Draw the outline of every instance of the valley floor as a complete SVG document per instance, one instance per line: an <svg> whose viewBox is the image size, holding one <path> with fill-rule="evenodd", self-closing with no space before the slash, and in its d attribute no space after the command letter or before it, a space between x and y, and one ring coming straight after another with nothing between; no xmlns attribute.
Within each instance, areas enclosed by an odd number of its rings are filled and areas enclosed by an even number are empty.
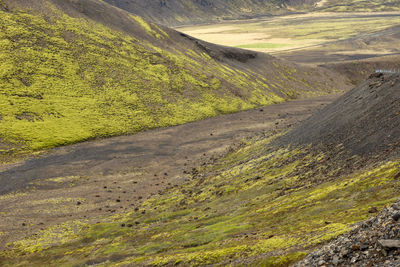
<svg viewBox="0 0 400 267"><path fill-rule="evenodd" d="M331 102L339 95L331 95L320 97L293 101L228 115L221 116L179 126L153 130L133 135L93 141L55 149L46 154L17 163L0 166L0 249L4 249L7 243L29 236L42 229L72 220L94 222L108 216L135 209L145 200L156 194L162 194L166 190L185 182L201 164L210 162L240 145L244 139L256 135L269 134L289 128Z"/></svg>
<svg viewBox="0 0 400 267"><path fill-rule="evenodd" d="M257 51L265 52L294 62L315 65L326 63L341 62L345 60L354 60L399 54L398 45L398 29L393 27L400 25L400 12L349 12L343 13L316 12L312 13L269 17L228 22L210 25L200 25L180 27L176 29L205 41L228 46L234 46Z"/></svg>

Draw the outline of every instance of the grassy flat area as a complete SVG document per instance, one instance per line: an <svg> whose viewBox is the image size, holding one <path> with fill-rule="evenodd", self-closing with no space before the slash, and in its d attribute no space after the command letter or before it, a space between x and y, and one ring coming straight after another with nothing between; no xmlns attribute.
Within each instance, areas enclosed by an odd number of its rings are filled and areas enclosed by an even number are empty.
<svg viewBox="0 0 400 267"><path fill-rule="evenodd" d="M179 27L178 30L203 40L223 45L241 47L259 51L268 52L299 48L316 45L328 42L347 39L363 34L367 34L379 31L395 25L400 25L399 13L374 13L373 15L366 13L313 13L309 14L293 15L250 20L246 21L239 21L210 25Z"/></svg>
<svg viewBox="0 0 400 267"><path fill-rule="evenodd" d="M344 12L355 12L353 11L362 12L367 12L388 11L400 11L400 0L384 0L386 1L378 0L367 0L369 1L361 0L325 0L320 3L317 7L325 11Z"/></svg>

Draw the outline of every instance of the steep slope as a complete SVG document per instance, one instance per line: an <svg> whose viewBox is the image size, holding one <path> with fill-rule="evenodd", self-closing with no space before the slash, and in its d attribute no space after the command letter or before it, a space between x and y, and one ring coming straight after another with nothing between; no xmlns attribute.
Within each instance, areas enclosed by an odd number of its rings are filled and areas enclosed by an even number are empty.
<svg viewBox="0 0 400 267"><path fill-rule="evenodd" d="M92 265L123 266L127 265L156 266L182 265L187 266L220 264L233 266L237 265L286 266L301 259L308 253L341 234L350 231L353 224L364 220L398 198L400 185L400 169L398 125L400 120L398 107L400 83L398 75L385 76L373 76L369 81L349 92L286 135L278 138L274 132L242 142L223 157L191 171L192 178L181 186L171 188L148 200L131 212L122 213L90 225L82 221L71 221L61 226L45 229L34 236L10 244L10 250L0 253L0 260L7 266L17 266L28 262L34 267L44 263L52 265ZM309 123L319 121L344 141L337 140L316 124ZM317 141L304 139L309 135ZM279 142L287 145L276 146ZM290 140L298 135L298 139Z"/></svg>
<svg viewBox="0 0 400 267"><path fill-rule="evenodd" d="M233 0L228 1L224 0L159 0L155 1L137 0L105 0L107 2L130 12L148 19L152 21L166 25L173 25L173 26L186 24L209 23L224 20L251 18L259 16L264 16L274 14L281 14L290 12L288 6L311 6L317 1L313 0L286 0L282 1L278 0Z"/></svg>
<svg viewBox="0 0 400 267"><path fill-rule="evenodd" d="M400 74L386 75L381 73L377 73L370 76L370 78L327 107L304 122L298 127L282 138L286 143L295 144L307 144L312 143L316 145L321 144L335 146L342 146L347 150L359 155L368 154L374 154L378 153L382 155L384 151L392 153L398 156L400 144L400 133L398 129L400 128Z"/></svg>
<svg viewBox="0 0 400 267"><path fill-rule="evenodd" d="M103 2L94 0L54 0L48 1L2 0L0 14L0 151L5 156L20 151L32 151L100 137L133 133L146 129L179 124L221 114L274 103L297 97L331 92L337 88L344 88L341 83L332 82L328 74L310 69L301 69L266 55L238 49L221 47L199 41L169 29L152 24Z"/></svg>

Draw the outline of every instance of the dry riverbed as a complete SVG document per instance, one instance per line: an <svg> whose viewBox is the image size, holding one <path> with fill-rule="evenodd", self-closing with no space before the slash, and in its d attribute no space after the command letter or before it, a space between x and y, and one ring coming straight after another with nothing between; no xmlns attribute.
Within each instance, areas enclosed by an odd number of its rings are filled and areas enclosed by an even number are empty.
<svg viewBox="0 0 400 267"><path fill-rule="evenodd" d="M135 209L141 202L155 194L162 194L167 189L185 182L200 164L209 163L236 146L244 139L253 136L287 129L333 101L339 95L332 95L310 99L298 100L204 120L183 125L149 131L130 136L124 136L88 142L54 149L45 154L16 163L0 166L0 249L4 249L7 243L35 233L50 226L62 225L63 222L74 220L94 222L123 211Z"/></svg>

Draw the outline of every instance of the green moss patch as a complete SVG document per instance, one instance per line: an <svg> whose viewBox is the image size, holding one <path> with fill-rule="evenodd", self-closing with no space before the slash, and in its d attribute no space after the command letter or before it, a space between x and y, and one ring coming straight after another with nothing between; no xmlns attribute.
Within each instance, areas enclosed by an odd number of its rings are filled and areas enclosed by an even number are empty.
<svg viewBox="0 0 400 267"><path fill-rule="evenodd" d="M363 167L346 174L341 174L331 180L325 173L338 171L343 165L335 165L335 160L329 160L327 154L307 148L295 149L288 148L276 149L268 144L272 139L254 139L235 152L229 154L212 165L203 167L187 184L146 201L139 210L114 216L106 222L85 227L73 241L54 246L35 254L25 254L32 246L27 242L10 244L11 250L2 253L0 260L12 266L28 258L32 265L41 265L44 259L53 265L82 264L94 261L113 266L138 263L155 266L162 266L168 264L181 264L195 266L219 263L253 263L262 266L286 266L300 259L312 249L351 229L352 224L366 219L371 215L368 211L371 206L382 207L398 198L400 161L389 161ZM23 250L17 245L21 243L26 245Z"/></svg>
<svg viewBox="0 0 400 267"><path fill-rule="evenodd" d="M216 60L199 48L194 50L174 40L161 28L134 16L130 17L132 25L144 38L136 38L92 21L68 16L48 4L49 12L45 15L29 11L0 11L0 140L12 146L0 150L5 155L36 151L95 138L134 133L148 129L180 124L222 114L280 102L290 98L291 90L290 80L271 74L271 80L263 74L231 67L229 64ZM303 90L322 94L333 90L316 84ZM163 46L171 46L168 50Z"/></svg>

